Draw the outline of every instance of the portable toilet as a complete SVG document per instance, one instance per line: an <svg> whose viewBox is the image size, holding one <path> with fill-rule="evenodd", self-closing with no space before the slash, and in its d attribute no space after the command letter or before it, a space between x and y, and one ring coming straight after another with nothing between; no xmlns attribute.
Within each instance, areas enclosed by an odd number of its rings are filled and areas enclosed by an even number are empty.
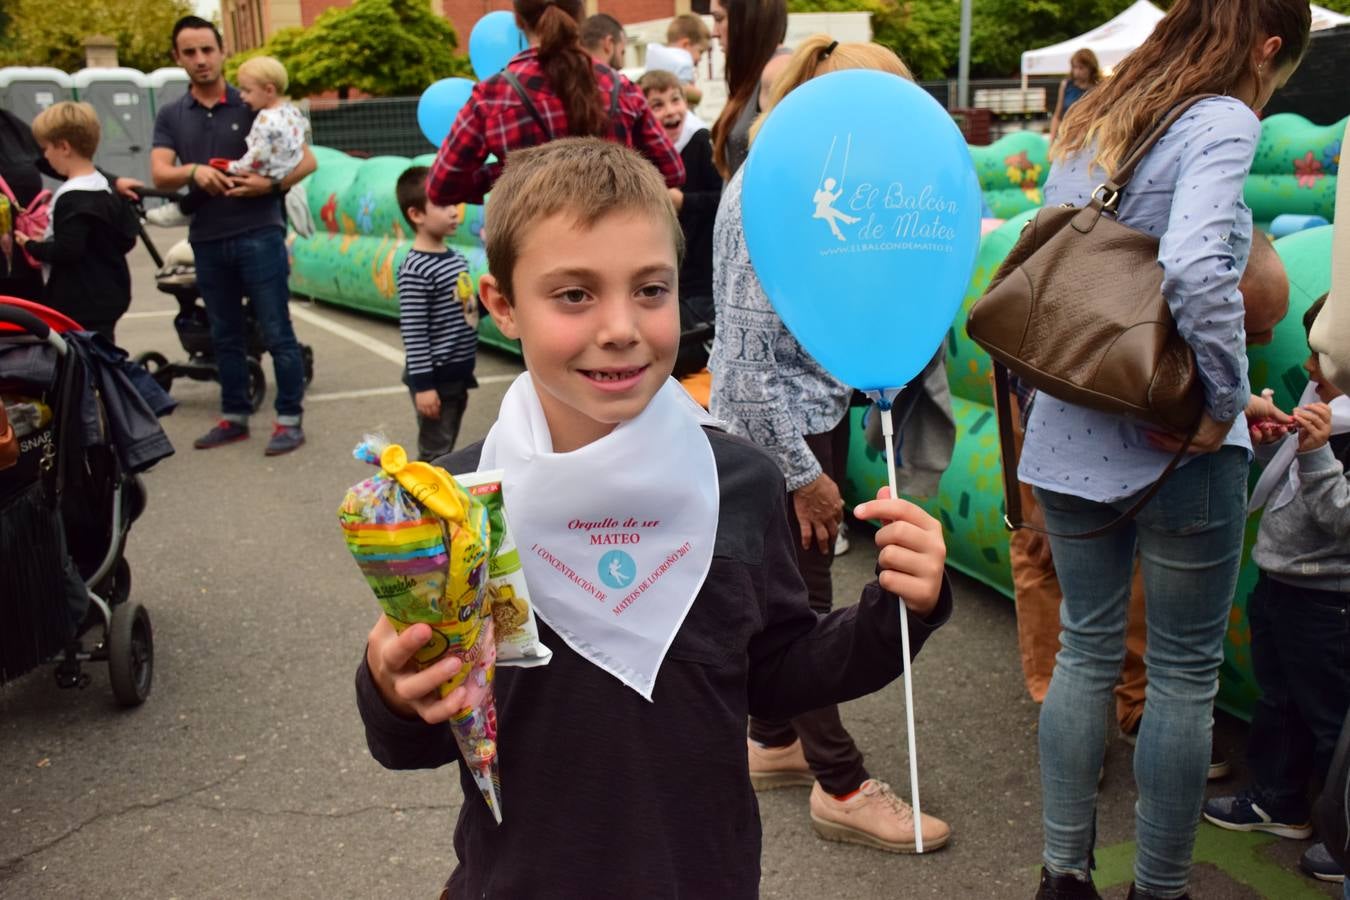
<svg viewBox="0 0 1350 900"><path fill-rule="evenodd" d="M153 112L157 114L159 110L178 99L188 91L190 84L189 77L183 68L174 66L159 68L147 74L146 78L151 90Z"/></svg>
<svg viewBox="0 0 1350 900"><path fill-rule="evenodd" d="M73 80L70 75L58 69L49 67L0 67L0 108L4 108L29 124L38 113L57 102L72 99Z"/></svg>
<svg viewBox="0 0 1350 900"><path fill-rule="evenodd" d="M128 176L150 183L150 153L153 135L154 117L150 86L144 73L134 69L119 67L115 68L86 68L74 74L73 81L78 99L90 103L98 114L102 129L98 151L95 160L100 167L119 176Z"/></svg>

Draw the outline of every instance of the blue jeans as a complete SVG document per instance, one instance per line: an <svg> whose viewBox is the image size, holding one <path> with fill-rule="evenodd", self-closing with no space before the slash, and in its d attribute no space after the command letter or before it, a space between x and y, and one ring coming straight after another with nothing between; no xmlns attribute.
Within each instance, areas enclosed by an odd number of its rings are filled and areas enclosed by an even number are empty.
<svg viewBox="0 0 1350 900"><path fill-rule="evenodd" d="M1253 669L1261 691L1252 722L1248 745L1254 798L1277 822L1306 823L1310 814L1307 789L1310 778L1319 791L1328 772L1350 702L1350 595L1295 587L1263 573L1248 603Z"/></svg>
<svg viewBox="0 0 1350 900"><path fill-rule="evenodd" d="M1096 796L1113 688L1121 670L1133 565L1138 554L1145 584L1147 645L1144 658L1148 676L1145 706L1133 758L1137 788L1135 880L1139 887L1167 899L1185 893L1210 757L1213 701L1216 695L1226 627L1240 564L1246 500L1247 455L1241 448L1227 447L1181 466L1133 521L1093 540L1051 538L1052 552L1063 591L1061 648L1040 717L1039 742L1043 797L1044 863L1051 872L1088 877L1093 848ZM1048 529L1061 534L1081 533L1106 525L1131 505L1134 497L1107 504L1036 488Z"/></svg>
<svg viewBox="0 0 1350 900"><path fill-rule="evenodd" d="M299 424L302 411L304 375L302 354L289 317L288 259L282 228L268 227L228 238L193 243L197 280L210 320L212 343L218 367L224 418L244 423L253 411L248 388L247 349L248 330L242 300L247 296L261 328L266 347L272 358L276 384L275 407L279 424Z"/></svg>

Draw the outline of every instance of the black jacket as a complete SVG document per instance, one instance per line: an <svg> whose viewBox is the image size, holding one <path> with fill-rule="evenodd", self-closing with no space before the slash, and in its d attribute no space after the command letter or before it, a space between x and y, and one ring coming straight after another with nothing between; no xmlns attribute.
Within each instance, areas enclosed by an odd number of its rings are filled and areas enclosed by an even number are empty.
<svg viewBox="0 0 1350 900"><path fill-rule="evenodd" d="M52 266L43 296L45 304L71 317L86 329L110 333L117 320L126 312L131 300L131 280L126 255L135 245L139 232L139 223L130 205L114 193L107 191L71 190L59 196L53 211L53 235L52 240L28 243L27 248L34 258Z"/></svg>
<svg viewBox="0 0 1350 900"><path fill-rule="evenodd" d="M680 295L682 300L705 300L711 322L713 230L723 185L723 180L713 164L713 151L709 133L706 129L696 132L681 153L686 175L679 220L686 238L686 256L680 271Z"/></svg>
<svg viewBox="0 0 1350 900"><path fill-rule="evenodd" d="M783 476L769 456L739 438L709 430L719 478L720 506L713 560L705 582L669 649L649 702L576 653L541 621L541 639L554 652L550 664L534 669L498 668L494 685L500 725L499 757L504 823L499 827L461 765L464 798L453 842L459 862L447 885L450 898L586 898L592 900L703 898L750 900L759 893L761 837L758 809L748 775L745 732L747 715L784 718L877 691L902 673L899 600L872 582L856 604L819 618L809 607L788 524ZM372 756L389 769L433 768L453 763L460 757L449 728L401 718L384 704L363 661L357 674L358 703ZM951 613L950 590L928 619L909 615L913 653ZM474 471L482 451L479 443L436 461L453 472Z"/></svg>

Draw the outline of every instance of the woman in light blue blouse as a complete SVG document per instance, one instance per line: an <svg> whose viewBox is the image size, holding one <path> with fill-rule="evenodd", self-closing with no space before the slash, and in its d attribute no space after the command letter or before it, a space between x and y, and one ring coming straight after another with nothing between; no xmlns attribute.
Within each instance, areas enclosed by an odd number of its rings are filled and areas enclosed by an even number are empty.
<svg viewBox="0 0 1350 900"><path fill-rule="evenodd" d="M1045 840L1040 898L1097 898L1090 875L1095 826L1096 783L1102 762L1110 692L1120 670L1133 562L1138 553L1144 573L1148 631L1146 704L1135 751L1137 856L1131 897L1184 898L1209 761L1212 714L1225 631L1240 563L1250 445L1243 413L1250 396L1239 280L1250 250L1253 218L1241 198L1261 130L1256 113L1296 69L1307 43L1311 15L1306 0L1177 0L1146 42L1117 67L1116 75L1073 106L1060 131L1045 192L1045 204L1084 205L1133 143L1179 102L1201 93L1221 95L1195 104L1143 159L1118 205L1120 222L1158 237L1163 290L1181 334L1196 354L1207 407L1189 456L1132 522L1094 539L1050 538L1063 593L1061 649L1041 714L1039 735ZM1033 402L1018 477L1033 487L1052 533L1088 533L1113 521L1161 475L1180 442L1123 418L1088 410L1043 394Z"/></svg>

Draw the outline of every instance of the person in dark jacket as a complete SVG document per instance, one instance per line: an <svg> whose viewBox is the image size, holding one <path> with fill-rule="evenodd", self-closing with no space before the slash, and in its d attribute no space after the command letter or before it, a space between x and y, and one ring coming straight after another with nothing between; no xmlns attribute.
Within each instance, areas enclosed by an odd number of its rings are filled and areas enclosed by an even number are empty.
<svg viewBox="0 0 1350 900"><path fill-rule="evenodd" d="M54 196L50 236L38 242L16 233L15 240L48 271L42 302L79 322L86 329L113 339L116 322L130 306L131 284L126 254L134 247L140 227L133 209L116 194L106 176L96 170L93 161L100 135L98 116L90 104L64 101L47 108L33 120L33 133L51 167L67 179Z"/></svg>
<svg viewBox="0 0 1350 900"><path fill-rule="evenodd" d="M38 165L42 153L27 124L8 110L0 109L0 174L19 205L26 208L43 188L42 174ZM16 297L36 302L41 302L43 287L41 269L30 264L24 254L15 250L7 261L0 258L0 295Z"/></svg>
<svg viewBox="0 0 1350 900"><path fill-rule="evenodd" d="M783 478L774 461L749 443L718 430L670 377L679 334L675 289L681 231L661 175L634 152L612 142L571 138L515 153L489 200L482 299L503 334L520 340L529 370L512 385L486 441L438 461L452 472L501 467L506 509L551 663L530 669L498 669L495 681L502 822L498 825L464 765L459 768L465 794L454 843L459 863L441 897L756 898L759 890L761 832L747 765L745 733L747 715L785 717L876 691L903 672L902 615L916 651L951 612L941 525L918 507L883 493L856 512L888 522L878 533L878 579L863 589L858 605L817 617L797 569ZM484 697L476 678L441 698L439 690L463 665L452 656L419 671L413 656L431 635L424 623L400 633L382 615L372 631L355 682L371 755L390 769L431 768L462 761L447 721ZM858 804L894 798L879 781Z"/></svg>
<svg viewBox="0 0 1350 900"><path fill-rule="evenodd" d="M681 155L686 175L684 188L671 190L685 238L685 257L679 271L679 293L682 333L701 325L711 327L715 320L712 286L713 228L724 183L713 162L711 138L707 127L690 112L684 86L674 73L656 70L645 73L639 82L653 114ZM674 370L675 377L680 378L706 367L708 355L702 341L681 349Z"/></svg>

